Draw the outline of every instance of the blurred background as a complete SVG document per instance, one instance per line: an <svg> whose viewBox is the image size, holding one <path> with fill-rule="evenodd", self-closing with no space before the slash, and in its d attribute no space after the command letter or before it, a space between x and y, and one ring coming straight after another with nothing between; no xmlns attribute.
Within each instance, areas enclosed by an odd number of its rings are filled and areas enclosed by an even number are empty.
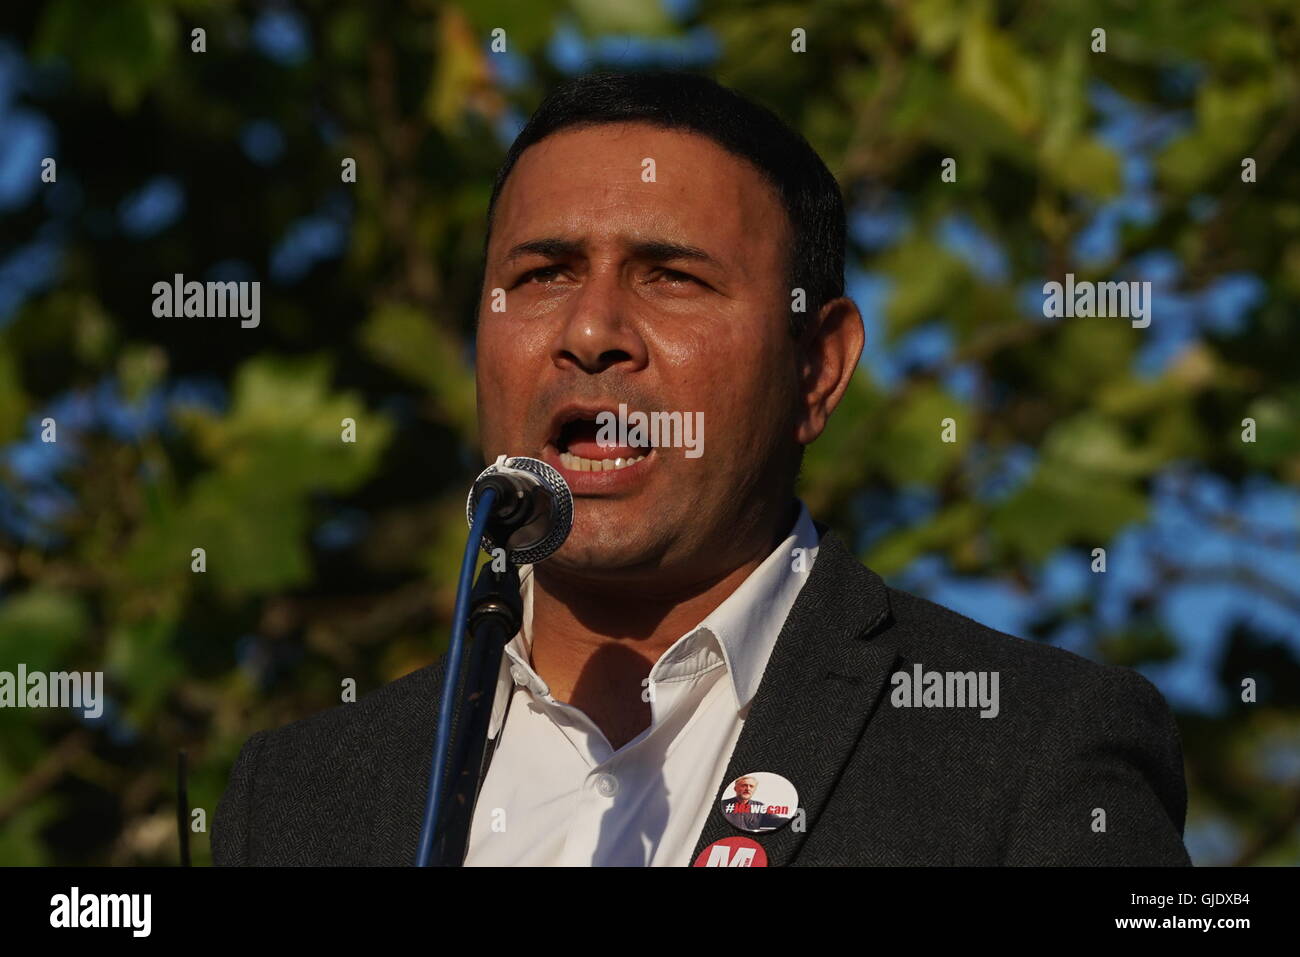
<svg viewBox="0 0 1300 957"><path fill-rule="evenodd" d="M191 801L211 818L238 749L249 735L337 704L346 677L361 695L431 661L446 647L468 482L477 471L472 329L490 178L529 112L561 77L595 69L700 69L768 105L804 133L840 180L850 212L849 287L868 321L868 347L853 389L806 461L801 494L886 579L1003 630L1142 671L1166 694L1182 729L1190 795L1186 842L1196 864L1300 863L1300 7L1291 0L764 2L733 0L509 0L240 3L214 0L18 0L0 5L0 670L104 670L108 703L98 720L70 710L0 709L0 864L171 864L177 862L175 754L188 751ZM1042 283L1064 276L1152 282L1155 312L1146 330L1121 319L1044 319ZM154 318L152 285L179 272L188 280L260 280L262 320ZM936 441L944 416L961 422L956 444ZM210 862L207 832L192 835L195 863ZM207 572L191 572L192 548L206 549ZM57 181L41 182L42 158L57 160ZM944 157L957 160L957 182L940 181ZM339 441L345 417L356 420L356 443ZM356 183L340 181L344 159L356 159ZM794 29L806 30L807 53L791 52ZM56 420L57 442L41 441L44 418ZM1243 158L1255 160L1257 182L1242 182ZM1090 570L1096 547L1106 548L1106 572ZM1257 702L1241 701L1245 678L1257 682ZM193 29L205 30L206 53L192 52Z"/></svg>

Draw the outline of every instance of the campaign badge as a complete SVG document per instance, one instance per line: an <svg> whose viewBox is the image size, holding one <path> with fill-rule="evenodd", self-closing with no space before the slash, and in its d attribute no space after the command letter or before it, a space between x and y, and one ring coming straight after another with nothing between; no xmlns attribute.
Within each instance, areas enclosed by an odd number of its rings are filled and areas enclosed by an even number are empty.
<svg viewBox="0 0 1300 957"><path fill-rule="evenodd" d="M763 847L751 838L741 837L730 837L713 842L702 851L693 864L694 867L768 867L768 859Z"/></svg>
<svg viewBox="0 0 1300 957"><path fill-rule="evenodd" d="M782 776L771 772L754 772L745 774L727 783L720 798L720 809L725 819L735 828L751 833L766 833L782 827L793 818L798 808L798 794L792 783Z"/></svg>

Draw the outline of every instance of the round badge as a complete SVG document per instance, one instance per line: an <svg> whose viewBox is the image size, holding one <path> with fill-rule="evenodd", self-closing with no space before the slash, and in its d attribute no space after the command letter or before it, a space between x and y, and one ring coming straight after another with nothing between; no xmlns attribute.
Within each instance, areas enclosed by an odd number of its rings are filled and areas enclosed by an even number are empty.
<svg viewBox="0 0 1300 957"><path fill-rule="evenodd" d="M765 833L783 826L795 815L798 807L798 792L788 779L771 772L752 772L733 780L724 787L720 800L720 808L725 819L736 828L751 833Z"/></svg>
<svg viewBox="0 0 1300 957"><path fill-rule="evenodd" d="M752 839L744 837L730 837L713 842L704 849L694 862L693 867L768 867L767 856L762 846Z"/></svg>

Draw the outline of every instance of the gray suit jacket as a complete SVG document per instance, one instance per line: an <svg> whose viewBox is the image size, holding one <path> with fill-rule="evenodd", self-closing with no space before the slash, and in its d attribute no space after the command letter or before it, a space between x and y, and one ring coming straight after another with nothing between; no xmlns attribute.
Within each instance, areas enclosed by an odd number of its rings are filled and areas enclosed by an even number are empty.
<svg viewBox="0 0 1300 957"><path fill-rule="evenodd" d="M716 782L715 795L742 774L770 770L795 783L804 817L770 833L747 835L763 845L770 865L1184 865L1190 863L1182 842L1186 797L1179 731L1155 686L1132 670L1097 664L1058 649L995 632L940 606L886 586L833 535L823 532L819 556L780 633L725 774ZM443 675L442 659L362 698L283 727L254 733L241 751L214 820L213 852L218 865L410 865L415 859ZM979 708L897 707L891 677L920 663L925 672L998 672L1000 701L997 717L981 718ZM694 852L719 839L743 834L726 822L716 796Z"/></svg>

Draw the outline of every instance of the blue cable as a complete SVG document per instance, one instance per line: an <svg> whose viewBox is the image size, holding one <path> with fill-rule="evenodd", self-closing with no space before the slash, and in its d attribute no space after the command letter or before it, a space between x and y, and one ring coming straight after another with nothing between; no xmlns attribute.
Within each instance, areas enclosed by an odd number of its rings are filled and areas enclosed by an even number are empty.
<svg viewBox="0 0 1300 957"><path fill-rule="evenodd" d="M453 625L439 714L439 718L416 866L428 867L440 810L445 755L450 737L456 690L463 655L464 639L473 581L481 539L497 493L495 489L489 487L483 490L477 503L462 563L453 617Z"/></svg>

